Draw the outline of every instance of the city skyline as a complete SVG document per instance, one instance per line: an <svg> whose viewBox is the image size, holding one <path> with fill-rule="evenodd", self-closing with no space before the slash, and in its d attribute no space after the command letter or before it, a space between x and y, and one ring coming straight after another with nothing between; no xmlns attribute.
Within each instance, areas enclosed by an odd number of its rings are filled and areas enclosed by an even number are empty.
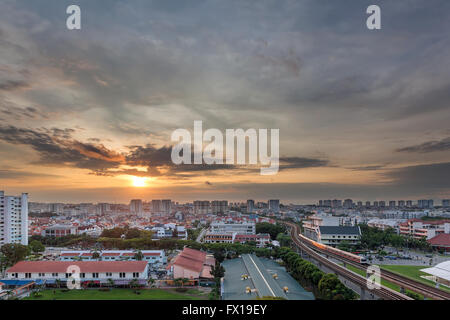
<svg viewBox="0 0 450 320"><path fill-rule="evenodd" d="M0 189L12 194L29 193L31 202L126 202L132 199L176 199L180 201L199 199L279 199L284 202L311 203L324 198L382 200L448 199L450 195L450 107L450 74L445 66L450 63L449 20L450 3L441 0L435 7L415 0L406 3L379 1L383 11L383 29L369 32L365 24L367 1L352 1L348 7L335 3L264 1L253 7L240 2L193 1L171 4L161 1L111 1L107 6L89 1L79 1L83 18L82 30L70 31L65 27L66 4L49 1L7 1L0 3ZM254 167L235 165L174 165L171 160L171 133L178 128L192 129L194 120L202 120L205 128L227 129L280 128L280 171L274 176L261 176Z"/></svg>

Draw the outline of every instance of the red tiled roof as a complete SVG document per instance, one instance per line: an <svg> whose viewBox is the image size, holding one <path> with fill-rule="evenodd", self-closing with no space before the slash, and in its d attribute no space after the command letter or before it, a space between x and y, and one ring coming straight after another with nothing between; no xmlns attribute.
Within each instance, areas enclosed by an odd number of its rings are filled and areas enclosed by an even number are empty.
<svg viewBox="0 0 450 320"><path fill-rule="evenodd" d="M90 253L82 253L81 256L91 256L94 254Z"/></svg>
<svg viewBox="0 0 450 320"><path fill-rule="evenodd" d="M69 266L75 265L79 267L81 272L143 272L147 266L147 262L143 261L81 261L77 262L69 261L20 261L6 271L10 273L13 272L22 273L26 272L37 273L66 273Z"/></svg>
<svg viewBox="0 0 450 320"><path fill-rule="evenodd" d="M436 236L426 241L432 245L439 246L450 246L450 234L443 234L445 233L437 235Z"/></svg>
<svg viewBox="0 0 450 320"><path fill-rule="evenodd" d="M144 256L160 256L160 253L154 252L156 253L143 253Z"/></svg>
<svg viewBox="0 0 450 320"><path fill-rule="evenodd" d="M123 253L122 256L133 256L136 254L132 252L131 253L125 252L127 253Z"/></svg>
<svg viewBox="0 0 450 320"><path fill-rule="evenodd" d="M200 273L202 271L206 258L206 253L198 250L188 248L184 248L182 252L174 259L173 265L179 266L190 270L195 271Z"/></svg>

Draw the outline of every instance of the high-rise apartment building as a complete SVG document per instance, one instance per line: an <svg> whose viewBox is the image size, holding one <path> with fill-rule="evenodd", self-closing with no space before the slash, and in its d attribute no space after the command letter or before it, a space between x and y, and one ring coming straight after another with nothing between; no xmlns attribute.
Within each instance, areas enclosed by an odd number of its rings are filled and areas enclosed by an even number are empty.
<svg viewBox="0 0 450 320"><path fill-rule="evenodd" d="M443 199L442 202L442 207L448 208L449 206L450 208L450 199Z"/></svg>
<svg viewBox="0 0 450 320"><path fill-rule="evenodd" d="M0 191L0 246L9 243L19 243L24 245L28 245L28 194L23 192L21 196L5 196L4 191Z"/></svg>
<svg viewBox="0 0 450 320"><path fill-rule="evenodd" d="M268 201L269 210L274 211L272 212L278 213L279 211L279 199L273 199Z"/></svg>
<svg viewBox="0 0 450 320"><path fill-rule="evenodd" d="M142 200L140 199L134 199L130 201L130 213L135 214L139 216L142 216L143 214L143 207Z"/></svg>
<svg viewBox="0 0 450 320"><path fill-rule="evenodd" d="M193 206L194 204L194 214L206 214L210 212L210 202L208 201L202 201L196 200L198 201L194 201Z"/></svg>
<svg viewBox="0 0 450 320"><path fill-rule="evenodd" d="M247 200L247 212L249 213L253 213L255 209L255 201L251 199Z"/></svg>
<svg viewBox="0 0 450 320"><path fill-rule="evenodd" d="M228 209L228 201L224 200L223 201L215 200L211 202L211 209L213 214L221 213L225 213Z"/></svg>
<svg viewBox="0 0 450 320"><path fill-rule="evenodd" d="M161 200L161 211L166 214L170 214L171 213L172 203L170 199L163 199L165 200Z"/></svg>

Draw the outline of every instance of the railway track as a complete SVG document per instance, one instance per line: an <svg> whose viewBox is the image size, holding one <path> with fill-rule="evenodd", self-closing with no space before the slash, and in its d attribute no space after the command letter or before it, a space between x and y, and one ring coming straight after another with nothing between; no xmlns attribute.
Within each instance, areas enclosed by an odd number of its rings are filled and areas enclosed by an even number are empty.
<svg viewBox="0 0 450 320"><path fill-rule="evenodd" d="M437 300L450 300L450 293L441 290L416 281L389 271L383 269L381 272L381 278L386 280L399 286L421 294L429 298ZM320 252L322 253L353 266L357 268L362 270L366 270L367 266L334 254L330 252ZM305 244L300 241L299 237L297 237L297 233L293 234L291 231L291 235L296 243L299 242L304 246L302 247L307 247L313 251L321 251L317 248L313 249L309 246ZM299 226L295 224L287 222L283 222L292 228L290 229L300 233Z"/></svg>
<svg viewBox="0 0 450 320"><path fill-rule="evenodd" d="M346 268L339 265L327 259L317 252L304 244L298 239L297 234L298 228L295 224L293 228L291 224L291 236L295 244L300 248L311 256L317 261L324 265L333 270L340 275L363 288L368 291L384 299L391 300L412 300L412 298L386 287L382 286L378 289L367 289L367 279L351 271Z"/></svg>

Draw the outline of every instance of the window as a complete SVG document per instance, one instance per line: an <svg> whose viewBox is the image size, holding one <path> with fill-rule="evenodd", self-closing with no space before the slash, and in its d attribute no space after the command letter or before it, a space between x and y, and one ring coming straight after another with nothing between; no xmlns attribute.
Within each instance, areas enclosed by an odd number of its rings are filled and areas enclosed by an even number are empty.
<svg viewBox="0 0 450 320"><path fill-rule="evenodd" d="M39 277L45 277L45 273L39 273Z"/></svg>
<svg viewBox="0 0 450 320"><path fill-rule="evenodd" d="M25 278L31 278L31 273L25 273Z"/></svg>
<svg viewBox="0 0 450 320"><path fill-rule="evenodd" d="M112 277L112 273L111 272L107 272L106 275L108 277Z"/></svg>
<svg viewBox="0 0 450 320"><path fill-rule="evenodd" d="M80 273L80 278L85 278L85 273Z"/></svg>
<svg viewBox="0 0 450 320"><path fill-rule="evenodd" d="M138 278L139 277L139 273L137 272L133 272L133 278Z"/></svg>
<svg viewBox="0 0 450 320"><path fill-rule="evenodd" d="M94 278L98 278L99 276L99 274L97 273L92 273L92 277Z"/></svg>
<svg viewBox="0 0 450 320"><path fill-rule="evenodd" d="M119 275L120 278L125 278L125 273L124 272L120 272Z"/></svg>
<svg viewBox="0 0 450 320"><path fill-rule="evenodd" d="M67 278L71 277L72 274L70 273L66 273L65 276Z"/></svg>
<svg viewBox="0 0 450 320"><path fill-rule="evenodd" d="M54 277L58 277L58 273L52 273L53 278Z"/></svg>

